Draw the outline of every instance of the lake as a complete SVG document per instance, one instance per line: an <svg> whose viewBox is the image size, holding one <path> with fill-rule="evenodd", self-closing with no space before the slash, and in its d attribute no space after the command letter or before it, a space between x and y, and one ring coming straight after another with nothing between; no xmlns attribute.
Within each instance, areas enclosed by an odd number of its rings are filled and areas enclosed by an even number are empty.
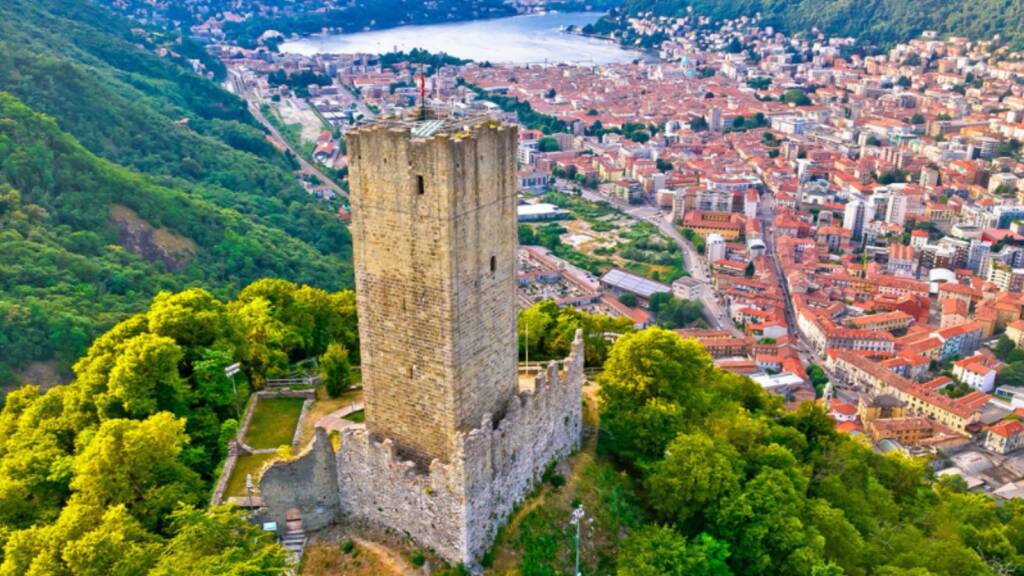
<svg viewBox="0 0 1024 576"><path fill-rule="evenodd" d="M430 25L419 25L356 33L316 36L289 41L281 45L281 51L310 55L317 53L385 53L398 49L405 51L416 48L482 62L523 64L551 62L579 63L583 62L601 64L630 61L644 57L642 53L623 49L613 43L563 32L564 28L573 25L580 27L597 21L603 14L596 12L572 12L523 15L505 18Z"/></svg>

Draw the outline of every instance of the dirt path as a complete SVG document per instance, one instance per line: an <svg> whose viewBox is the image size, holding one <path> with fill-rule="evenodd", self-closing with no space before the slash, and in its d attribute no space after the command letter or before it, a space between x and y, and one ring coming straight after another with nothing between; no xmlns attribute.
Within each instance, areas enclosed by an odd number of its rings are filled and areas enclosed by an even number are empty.
<svg viewBox="0 0 1024 576"><path fill-rule="evenodd" d="M353 538L354 542L367 551L374 554L381 562L385 566L396 576L420 576L422 571L412 566L406 559L389 548L381 544L359 538Z"/></svg>

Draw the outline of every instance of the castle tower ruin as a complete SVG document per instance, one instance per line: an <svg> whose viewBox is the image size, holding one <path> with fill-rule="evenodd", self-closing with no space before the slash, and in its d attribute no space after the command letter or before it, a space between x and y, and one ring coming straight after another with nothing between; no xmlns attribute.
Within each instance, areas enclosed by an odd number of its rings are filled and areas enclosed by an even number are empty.
<svg viewBox="0 0 1024 576"><path fill-rule="evenodd" d="M284 525L288 511L299 511L305 529L320 529L343 515L364 518L405 533L453 563L473 564L489 547L501 525L538 482L548 464L579 448L582 429L583 340L578 332L568 359L550 364L531 385L520 389L517 368L516 301L516 128L489 118L383 121L354 130L347 135L351 163L352 225L366 423L347 427L334 442L327 431L318 427L314 441L297 459L273 463L260 478L261 519Z"/></svg>
<svg viewBox="0 0 1024 576"><path fill-rule="evenodd" d="M372 434L393 440L401 453L425 465L434 459L450 461L456 433L478 426L485 413L499 414L515 390L517 377L516 302L516 128L490 121L467 128L454 121L431 120L412 127L380 124L350 132L347 138L350 155L353 247L367 428Z"/></svg>

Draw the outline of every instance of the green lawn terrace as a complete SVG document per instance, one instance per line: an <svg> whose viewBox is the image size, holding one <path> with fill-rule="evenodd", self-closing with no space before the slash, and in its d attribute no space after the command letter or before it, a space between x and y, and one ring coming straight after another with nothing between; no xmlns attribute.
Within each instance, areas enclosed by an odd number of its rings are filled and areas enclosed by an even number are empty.
<svg viewBox="0 0 1024 576"><path fill-rule="evenodd" d="M243 439L246 444L252 448L259 450L264 449L276 449L282 446L291 445L300 419L304 398L297 398L280 397L261 399L256 406L248 429Z"/></svg>
<svg viewBox="0 0 1024 576"><path fill-rule="evenodd" d="M279 457L276 453L240 455L233 469L224 494L225 498L232 497L243 497L247 496L246 476L250 475L255 486L258 482L264 468Z"/></svg>
<svg viewBox="0 0 1024 576"><path fill-rule="evenodd" d="M638 221L603 202L594 202L559 192L548 192L542 196L542 200L569 211L572 218L555 222L521 224L519 230L520 244L542 246L569 263L598 276L612 268L620 268L641 276L667 284L685 274L682 255L678 246L650 223Z"/></svg>
<svg viewBox="0 0 1024 576"><path fill-rule="evenodd" d="M315 399L301 418L304 398L279 397L261 399L254 408L249 427L243 437L244 443L257 452L252 454L240 454L228 479L224 498L247 496L246 476L251 475L254 485L258 486L263 470L276 460L291 456L303 450L313 439L316 427L326 418L334 414L343 413L355 405L362 403L362 391L358 389L348 391L336 398L331 398L321 386L316 389ZM363 411L360 409L342 417L356 423L362 423ZM359 381L357 369L354 380Z"/></svg>

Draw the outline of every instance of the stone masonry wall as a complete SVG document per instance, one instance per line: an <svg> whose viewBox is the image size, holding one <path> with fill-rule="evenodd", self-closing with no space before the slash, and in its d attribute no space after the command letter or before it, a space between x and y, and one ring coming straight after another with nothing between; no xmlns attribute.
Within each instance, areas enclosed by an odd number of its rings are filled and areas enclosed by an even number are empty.
<svg viewBox="0 0 1024 576"><path fill-rule="evenodd" d="M546 373L538 374L533 393L520 393L510 401L503 419L493 428L486 419L484 426L471 432L466 436L462 455L467 497L465 558L467 562L480 557L490 546L499 529L514 510L532 490L550 463L568 456L579 449L582 437L582 387L585 381L582 333L577 331L570 355L563 364L564 374L559 374L557 363L551 363Z"/></svg>
<svg viewBox="0 0 1024 576"><path fill-rule="evenodd" d="M351 167L352 232L367 429L381 438L392 438L403 456L413 458L424 468L435 457L447 462L455 449L456 433L476 427L485 413L498 413L515 391L516 365L516 159L517 136L515 126L486 121L466 128L450 126L430 137L415 137L405 128L374 124L348 133Z"/></svg>
<svg viewBox="0 0 1024 576"><path fill-rule="evenodd" d="M263 476L259 489L265 505L264 519L279 521L280 527L288 510L295 507L302 515L304 527L312 530L325 526L337 514L356 515L405 533L453 563L473 564L490 546L499 528L505 523L513 510L531 491L549 463L572 453L580 446L582 428L583 342L578 333L571 354L563 364L564 374L560 374L556 362L537 377L535 389L514 395L504 410L504 417L495 424L487 414L479 427L458 437L456 451L450 463L434 460L427 471L420 470L414 462L400 458L391 440L377 441L364 429L349 429L342 433L340 449L334 454L327 433L320 429L310 450L295 461L273 465ZM327 474L326 466L333 466L333 474Z"/></svg>
<svg viewBox="0 0 1024 576"><path fill-rule="evenodd" d="M340 511L338 481L335 456L328 433L323 428L318 428L309 449L297 458L289 461L277 461L265 470L259 482L259 494L263 501L263 508L260 512L260 521L275 521L281 530L285 529L287 512L294 508L300 512L304 530L315 530L326 527L336 519Z"/></svg>
<svg viewBox="0 0 1024 576"><path fill-rule="evenodd" d="M407 533L451 562L471 564L485 552L512 511L527 496L550 462L568 455L579 447L582 429L581 389L584 382L582 336L578 334L572 353L565 363L566 375L561 379L555 362L537 378L535 390L514 395L505 409L505 417L495 425L487 414L479 427L460 437L457 451L451 463L432 462L428 473L419 472L413 463L398 458L390 441L376 442L362 430L344 434L338 457L339 483L342 511L367 518Z"/></svg>

